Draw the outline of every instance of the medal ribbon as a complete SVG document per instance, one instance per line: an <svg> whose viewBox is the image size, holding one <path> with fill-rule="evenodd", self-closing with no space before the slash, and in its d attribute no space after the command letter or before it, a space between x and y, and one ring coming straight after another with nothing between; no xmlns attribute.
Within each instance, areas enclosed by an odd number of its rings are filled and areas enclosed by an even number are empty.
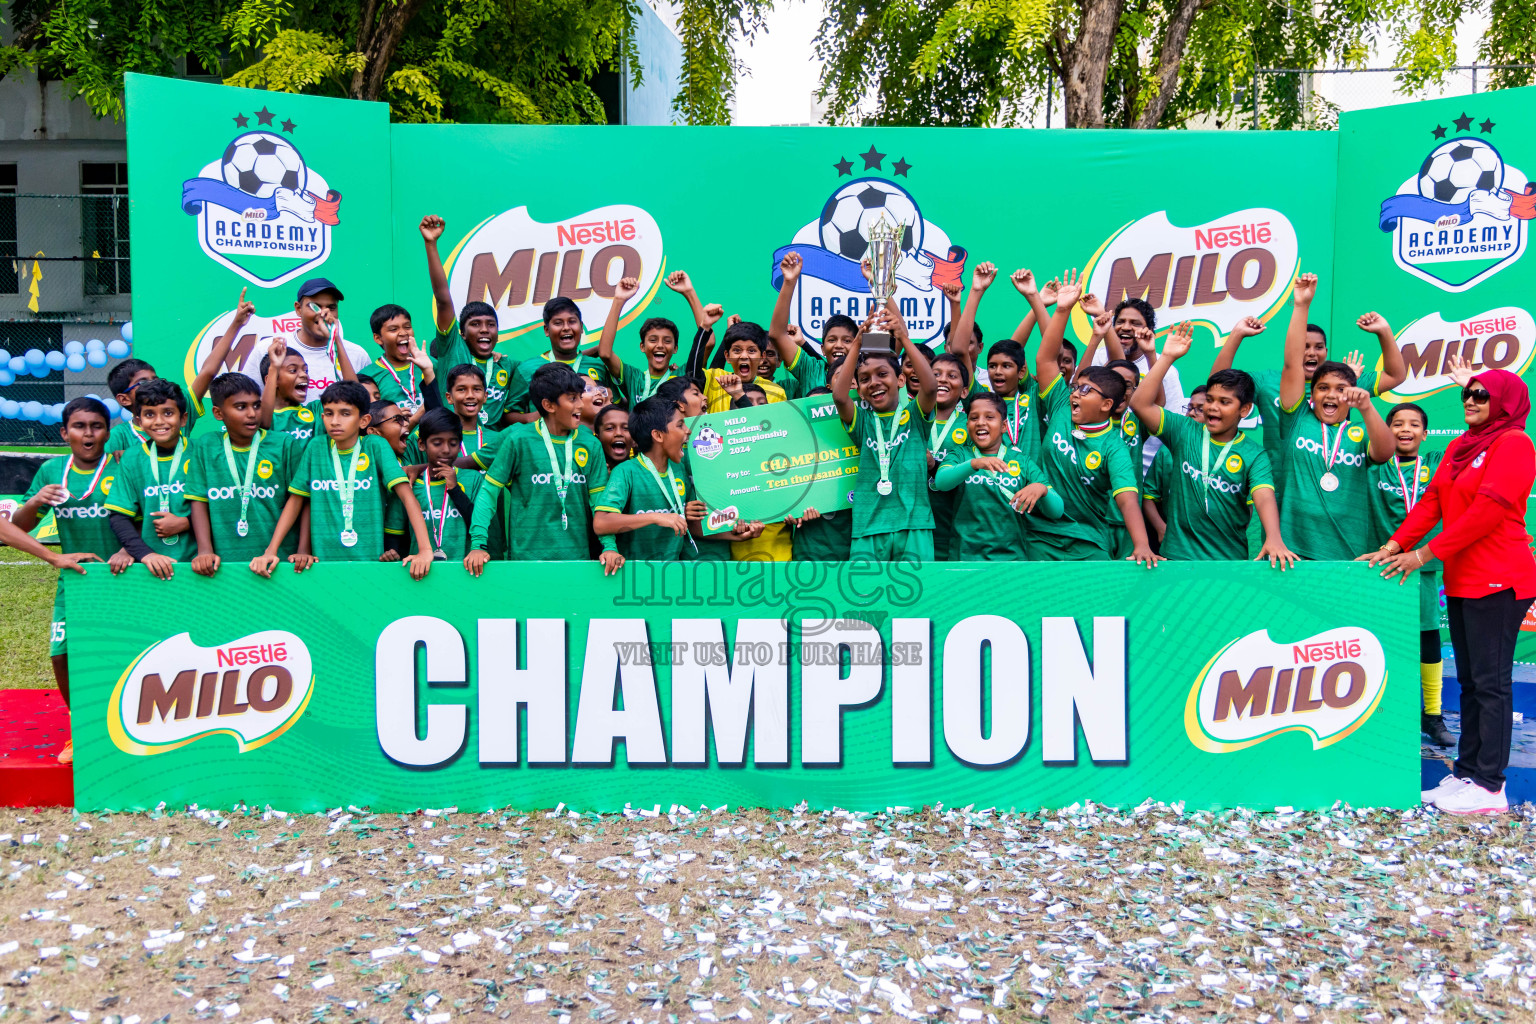
<svg viewBox="0 0 1536 1024"><path fill-rule="evenodd" d="M562 528L568 530L568 521L566 513L566 499L569 487L574 476L574 466L572 446L575 438L575 430L563 441L566 456L564 470L561 471L554 444L547 430L545 423L541 420L536 425L536 430L544 444L550 462L552 481L557 491L562 512ZM668 472L670 479L671 473L670 466Z"/></svg>
<svg viewBox="0 0 1536 1024"><path fill-rule="evenodd" d="M424 473L423 482L425 486L426 503L428 514L428 523L434 544L434 552L443 548L442 540L446 527L447 514L450 502L445 482L444 487L444 501L440 517L431 501L432 484L429 467Z"/></svg>
<svg viewBox="0 0 1536 1024"><path fill-rule="evenodd" d="M146 445L144 449L148 458L151 477L156 489L159 505L159 512L169 512L170 498L160 486L158 465L159 461L157 445L152 452L151 445ZM172 456L172 463L170 473L166 483L167 489L174 481L184 448L184 442L178 434L178 440Z"/></svg>
<svg viewBox="0 0 1536 1024"><path fill-rule="evenodd" d="M99 482L105 466L110 459L109 455L104 454L98 461L97 467L85 492L78 497L83 501L91 495ZM73 467L74 457L72 453L67 460L62 479L65 494L64 501L69 501L73 497L69 491L69 478Z"/></svg>
<svg viewBox="0 0 1536 1024"><path fill-rule="evenodd" d="M880 414L871 408L871 414L876 440L876 452L880 484L889 485L890 475L891 453L887 444ZM892 436L894 440L902 411L907 407L909 399L903 393L892 416Z"/></svg>
<svg viewBox="0 0 1536 1024"><path fill-rule="evenodd" d="M942 425L935 423L930 428L930 450L936 450L942 446L943 439L949 435L950 428L955 421L961 410L963 404L957 403Z"/></svg>
<svg viewBox="0 0 1536 1024"><path fill-rule="evenodd" d="M416 386L415 373L416 367L414 363L407 364L408 378L408 383L402 382L400 376L392 366L391 366L387 356L381 358L378 362L384 366L413 407L422 404L420 396Z"/></svg>
<svg viewBox="0 0 1536 1024"><path fill-rule="evenodd" d="M356 485L356 474L363 440L358 437L351 452L349 468L344 478L339 455L335 441L328 441L334 476L337 483L343 518L343 533L352 533L354 516L354 496Z"/></svg>
<svg viewBox="0 0 1536 1024"><path fill-rule="evenodd" d="M1209 513L1209 495L1211 487L1210 462L1209 458L1211 442L1211 435L1208 427L1204 429L1202 441L1202 488L1206 513ZM1223 446L1218 454L1217 465L1219 467L1225 464L1228 453L1238 438L1239 434L1235 435Z"/></svg>
<svg viewBox="0 0 1536 1024"><path fill-rule="evenodd" d="M1339 425L1339 431L1330 455L1327 438L1327 425L1321 423L1323 455L1325 462L1325 468L1329 473L1338 458L1341 444L1348 424L1347 420Z"/></svg>
<svg viewBox="0 0 1536 1024"><path fill-rule="evenodd" d="M1394 458L1394 467L1397 473L1405 503L1405 512L1411 512L1417 504L1422 492L1418 489L1420 469L1422 462L1422 456L1415 456L1414 468L1410 481L1405 481L1401 471L1402 463Z"/></svg>
<svg viewBox="0 0 1536 1024"><path fill-rule="evenodd" d="M267 432L263 430L258 430L250 445L243 480L238 470L232 444L227 433L222 436L224 454L233 482L237 485L241 502L239 523L245 525L248 521L248 508L251 496L254 472L257 463L258 449Z"/></svg>
<svg viewBox="0 0 1536 1024"><path fill-rule="evenodd" d="M1023 395L1017 391L1013 397L1014 399L1011 417L1005 419L1004 424L1008 432L1011 444L1017 445L1022 423L1020 412Z"/></svg>
<svg viewBox="0 0 1536 1024"><path fill-rule="evenodd" d="M677 485L670 461L667 465L665 483L647 455L639 455L638 460L648 471L667 500L669 508L675 513L686 517L684 501L677 491ZM697 552L697 546L692 537L691 530L685 533L693 550Z"/></svg>

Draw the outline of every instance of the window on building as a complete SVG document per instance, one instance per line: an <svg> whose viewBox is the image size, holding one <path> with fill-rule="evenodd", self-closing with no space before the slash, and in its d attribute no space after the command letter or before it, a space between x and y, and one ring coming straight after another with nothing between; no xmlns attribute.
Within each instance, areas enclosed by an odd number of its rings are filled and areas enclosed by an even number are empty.
<svg viewBox="0 0 1536 1024"><path fill-rule="evenodd" d="M17 294L20 289L20 276L16 261L18 253L17 244L17 164L0 164L0 294Z"/></svg>
<svg viewBox="0 0 1536 1024"><path fill-rule="evenodd" d="M87 295L127 294L131 291L129 267L129 225L127 163L81 163L81 225L84 262L84 290Z"/></svg>

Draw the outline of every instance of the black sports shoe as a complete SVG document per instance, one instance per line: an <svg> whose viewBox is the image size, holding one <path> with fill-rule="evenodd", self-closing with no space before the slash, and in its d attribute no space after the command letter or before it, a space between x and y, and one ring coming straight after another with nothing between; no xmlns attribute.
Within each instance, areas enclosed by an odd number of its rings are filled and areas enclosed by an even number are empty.
<svg viewBox="0 0 1536 1024"><path fill-rule="evenodd" d="M1434 745L1442 747L1450 747L1456 743L1456 738L1447 730L1442 714L1431 715L1424 712L1421 716L1421 732Z"/></svg>

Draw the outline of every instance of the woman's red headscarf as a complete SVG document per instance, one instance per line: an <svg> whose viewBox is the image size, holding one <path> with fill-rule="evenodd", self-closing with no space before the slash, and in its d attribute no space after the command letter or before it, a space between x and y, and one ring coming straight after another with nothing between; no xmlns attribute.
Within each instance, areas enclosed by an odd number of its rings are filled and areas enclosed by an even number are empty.
<svg viewBox="0 0 1536 1024"><path fill-rule="evenodd" d="M1528 388L1518 375L1505 370L1493 369L1479 372L1471 381L1480 385L1490 393L1490 408L1488 417L1483 423L1469 429L1449 446L1446 453L1450 466L1452 479L1459 475L1477 456L1486 451L1499 437L1509 431L1524 431L1530 408L1530 398Z"/></svg>

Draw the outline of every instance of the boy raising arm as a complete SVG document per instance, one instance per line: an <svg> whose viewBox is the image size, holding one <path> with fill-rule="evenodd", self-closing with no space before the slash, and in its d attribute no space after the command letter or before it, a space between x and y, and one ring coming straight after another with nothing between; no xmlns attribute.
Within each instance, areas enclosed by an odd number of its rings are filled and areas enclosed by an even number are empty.
<svg viewBox="0 0 1536 1024"><path fill-rule="evenodd" d="M1261 444L1241 430L1240 421L1251 413L1256 392L1251 378L1240 370L1217 371L1207 382L1206 417L1203 422L1171 413L1156 403L1158 388L1171 365L1190 350L1193 329L1186 321L1174 330L1141 386L1131 396L1131 407L1164 443L1173 468L1160 483L1160 495L1168 516L1161 550L1169 559L1242 561L1246 558L1249 503L1257 510L1266 538L1256 560L1268 560L1272 566L1287 569L1298 558L1283 542L1269 459Z"/></svg>

